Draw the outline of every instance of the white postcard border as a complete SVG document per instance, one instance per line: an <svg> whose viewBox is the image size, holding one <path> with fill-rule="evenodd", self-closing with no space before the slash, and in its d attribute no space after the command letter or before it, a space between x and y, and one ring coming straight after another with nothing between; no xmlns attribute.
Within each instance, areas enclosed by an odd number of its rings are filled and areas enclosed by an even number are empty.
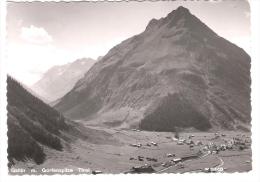
<svg viewBox="0 0 260 182"><path fill-rule="evenodd" d="M225 181L234 181L239 182L252 181L260 181L260 156L259 158L260 150L260 109L260 56L260 20L260 0L250 0L251 10L251 20L252 27L251 31L252 49L251 75L252 81L251 90L252 110L252 148L253 168L251 172L237 173L231 173L203 174L199 173L189 174L159 174L124 175L126 174L116 175L107 174L103 175L61 175L47 175L31 176L27 175L21 176L12 176L8 175L7 160L7 133L6 92L6 72L4 64L6 56L4 37L5 37L5 17L6 13L5 6L5 1L1 0L0 5L1 21L1 36L0 41L1 45L0 49L1 53L0 70L0 180L8 182L17 181L25 181L29 182L42 181L61 181L65 182L78 181L108 181L112 180L116 182L140 180L141 181L179 181L210 181L214 182ZM13 0L13 2L25 2L22 0ZM66 0L67 2L74 1L83 1L81 0ZM52 1L50 0L41 0L44 1Z"/></svg>

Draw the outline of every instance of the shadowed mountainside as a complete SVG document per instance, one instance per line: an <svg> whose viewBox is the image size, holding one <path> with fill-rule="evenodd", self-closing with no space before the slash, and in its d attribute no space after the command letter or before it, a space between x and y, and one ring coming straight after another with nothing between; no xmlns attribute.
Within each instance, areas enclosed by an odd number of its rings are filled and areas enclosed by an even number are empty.
<svg viewBox="0 0 260 182"><path fill-rule="evenodd" d="M25 161L31 159L38 164L42 164L46 156L44 152L43 148L46 147L56 150L61 151L63 150L63 143L70 142L78 138L84 139L88 138L78 129L78 125L70 121L63 117L60 113L49 106L26 90L22 85L15 80L8 76L7 83L7 94L8 104L7 108L8 112L8 122L7 120L8 128L8 158L11 165L14 163L14 160L21 161Z"/></svg>

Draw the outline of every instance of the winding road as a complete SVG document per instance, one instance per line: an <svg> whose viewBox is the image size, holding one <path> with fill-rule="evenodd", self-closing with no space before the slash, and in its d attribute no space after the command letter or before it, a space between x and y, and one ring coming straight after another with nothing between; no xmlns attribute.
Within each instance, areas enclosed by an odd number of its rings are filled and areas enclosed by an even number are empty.
<svg viewBox="0 0 260 182"><path fill-rule="evenodd" d="M218 165L211 167L212 168L217 168L215 169L221 168L224 164L224 162L222 158L218 157L217 157L220 162ZM170 169L174 167L175 167L175 165L171 165L173 166L170 166L156 172L157 173L161 173ZM188 172L200 172L204 170L202 169L195 169L197 170L185 171ZM198 158L203 158L207 156L212 152L208 151L207 152L207 153L200 157ZM196 160L198 159L190 159L185 162L189 161Z"/></svg>

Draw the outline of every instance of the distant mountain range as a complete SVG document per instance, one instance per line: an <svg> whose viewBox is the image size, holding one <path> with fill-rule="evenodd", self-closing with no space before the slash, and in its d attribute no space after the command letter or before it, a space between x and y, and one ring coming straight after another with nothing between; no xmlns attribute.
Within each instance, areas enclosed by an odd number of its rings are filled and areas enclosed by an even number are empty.
<svg viewBox="0 0 260 182"><path fill-rule="evenodd" d="M41 97L45 102L50 103L58 99L63 96L72 89L77 81L84 76L84 75L90 68L95 62L96 61L90 58L83 58L67 64L53 67L46 72L41 79L32 86L31 90Z"/></svg>
<svg viewBox="0 0 260 182"><path fill-rule="evenodd" d="M54 107L64 113L67 117L84 121L97 125L122 128L140 128L146 130L173 131L177 128L189 128L199 130L212 130L219 129L238 130L250 130L250 86L251 82L250 75L250 56L242 49L219 36L184 7L179 7L164 18L151 20L145 30L145 31L124 41L113 48L88 71L65 96L64 95ZM51 87L59 87L53 83ZM63 94L57 94L53 99ZM58 91L53 91L49 93L58 93Z"/></svg>

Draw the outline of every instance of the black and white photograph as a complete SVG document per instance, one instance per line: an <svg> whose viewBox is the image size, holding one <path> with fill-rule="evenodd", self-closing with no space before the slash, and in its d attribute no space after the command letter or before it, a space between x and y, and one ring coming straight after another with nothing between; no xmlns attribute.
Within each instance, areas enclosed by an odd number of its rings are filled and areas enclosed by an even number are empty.
<svg viewBox="0 0 260 182"><path fill-rule="evenodd" d="M221 173L247 173L252 171L252 148L251 83L251 58L253 51L251 45L251 8L248 0L206 1L125 1L115 2L111 1L49 2L6 2L6 55L7 140L7 164L1 164L7 166L9 175L61 175L152 174Z"/></svg>

